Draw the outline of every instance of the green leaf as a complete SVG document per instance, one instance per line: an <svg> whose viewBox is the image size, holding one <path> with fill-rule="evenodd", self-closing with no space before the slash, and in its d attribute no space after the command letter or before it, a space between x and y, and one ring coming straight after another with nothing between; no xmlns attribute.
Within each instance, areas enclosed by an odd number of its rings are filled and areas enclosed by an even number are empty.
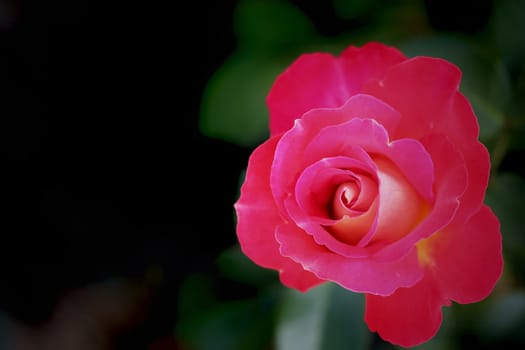
<svg viewBox="0 0 525 350"><path fill-rule="evenodd" d="M266 97L277 75L284 70L289 61L281 58L270 59L260 58L255 56L233 55L225 63L211 78L206 87L201 101L200 118L199 124L201 132L205 135L242 146L251 147L256 146L267 138L269 134L269 117L266 102Z"/></svg>
<svg viewBox="0 0 525 350"><path fill-rule="evenodd" d="M493 342L499 341L521 343L522 345L525 341L525 334L523 330L525 326L525 292L517 290L499 295L491 304L490 304L480 320L478 334L484 339L488 339Z"/></svg>
<svg viewBox="0 0 525 350"><path fill-rule="evenodd" d="M222 274L236 281L255 286L261 287L278 282L278 274L276 271L263 268L257 265L246 256L241 250L239 245L235 245L230 248L222 251L217 260L217 264Z"/></svg>
<svg viewBox="0 0 525 350"><path fill-rule="evenodd" d="M340 18L347 19L353 19L361 17L373 10L377 10L378 5L375 0L332 0L333 6L336 13Z"/></svg>
<svg viewBox="0 0 525 350"><path fill-rule="evenodd" d="M262 53L274 53L281 54L283 50L290 50L290 48L306 43L317 37L316 31L313 25L307 16L295 6L288 1L270 0L243 0L238 3L234 16L234 26L238 39L239 47L243 50L252 52L256 51Z"/></svg>
<svg viewBox="0 0 525 350"><path fill-rule="evenodd" d="M222 349L235 350L258 349L263 350L268 348L272 341L273 323L273 311L271 307L265 307L254 300L237 300L218 304L206 312L199 315L200 316L197 320L193 322L192 327L187 328L187 332L179 335L190 348L196 350L213 350Z"/></svg>
<svg viewBox="0 0 525 350"><path fill-rule="evenodd" d="M178 319L182 321L181 324L185 324L184 322L190 321L194 316L199 314L213 305L217 303L216 297L213 295L211 283L208 277L202 274L192 274L185 279L179 288L178 303Z"/></svg>
<svg viewBox="0 0 525 350"><path fill-rule="evenodd" d="M287 290L283 299L283 304L277 325L276 344L277 350L314 350L365 349L370 343L371 335L363 319L364 309L364 296L347 290L333 283L325 283L304 293L293 290Z"/></svg>
<svg viewBox="0 0 525 350"><path fill-rule="evenodd" d="M525 1L519 0L500 0L494 2L494 8L489 25L489 31L492 42L491 44L498 48L501 54L509 65L513 66L521 64L525 58L525 31L525 22L523 18L525 11Z"/></svg>
<svg viewBox="0 0 525 350"><path fill-rule="evenodd" d="M519 67L515 75L515 79L513 97L508 119L509 133L509 149L520 150L525 149L525 139L523 136L525 133L525 99L523 98L525 95L525 60Z"/></svg>
<svg viewBox="0 0 525 350"><path fill-rule="evenodd" d="M257 297L226 301L216 299L213 295L209 276L195 274L185 280L179 292L178 315L175 331L175 336L191 350L215 350L219 349L238 350L266 350L273 343L274 335L274 321L279 299L281 295L281 290L274 287L261 289Z"/></svg>
<svg viewBox="0 0 525 350"><path fill-rule="evenodd" d="M501 230L503 241L503 251L506 263L506 270L513 270L514 277L520 279L524 282L525 269L525 236L522 231L525 226L525 206L523 206L523 198L525 198L525 180L521 177L513 173L501 173L494 176L487 191L485 202L489 205L500 220Z"/></svg>

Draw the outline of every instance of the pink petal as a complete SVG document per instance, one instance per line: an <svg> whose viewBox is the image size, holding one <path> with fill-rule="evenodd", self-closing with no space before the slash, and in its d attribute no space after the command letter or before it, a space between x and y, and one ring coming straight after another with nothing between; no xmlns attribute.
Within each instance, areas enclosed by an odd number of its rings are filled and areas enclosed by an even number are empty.
<svg viewBox="0 0 525 350"><path fill-rule="evenodd" d="M378 333L382 339L404 347L411 347L424 343L433 337L439 329L442 321L442 306L451 304L442 297L439 289L431 277L427 275L412 288L400 288L393 294L387 297L370 294L366 294L365 320L370 330Z"/></svg>
<svg viewBox="0 0 525 350"><path fill-rule="evenodd" d="M281 254L292 259L300 264L307 270L312 272L320 279L334 282L352 291L371 293L382 295L390 295L397 289L401 287L410 287L422 278L423 272L418 262L416 249L412 249L407 255L396 261L387 262L383 263L368 259L355 259L346 257L330 251L326 248L317 244L312 237L293 224L283 224L277 227L276 238L281 245L280 250Z"/></svg>
<svg viewBox="0 0 525 350"><path fill-rule="evenodd" d="M375 254L375 259L389 261L405 254L421 239L428 237L441 229L450 223L453 219L459 205L459 200L463 194L467 185L467 175L463 158L456 148L449 142L447 138L441 135L432 135L421 140L422 143L433 161L435 178L435 197L434 202L430 211L422 221L409 234L387 246Z"/></svg>
<svg viewBox="0 0 525 350"><path fill-rule="evenodd" d="M501 275L503 267L502 246L502 239L498 219L487 206L483 206L466 224L452 224L434 236L430 238L424 253L426 255L423 260L428 264L446 297L460 303L471 303L480 301L490 294Z"/></svg>
<svg viewBox="0 0 525 350"><path fill-rule="evenodd" d="M393 242L409 234L419 223L426 215L430 204L422 199L408 181L404 175L391 161L383 158L379 158L375 161L378 168L378 176L380 181L379 194L380 204L378 214L376 231L371 235L362 240L359 245L363 246L371 242Z"/></svg>
<svg viewBox="0 0 525 350"><path fill-rule="evenodd" d="M367 119L355 118L347 122L336 125L324 127L310 142L304 152L304 158L313 159L335 155L345 155L345 150L350 147L357 146L361 147L369 154L381 155L395 164L421 196L428 201L432 201L433 195L434 170L431 158L423 146L417 140L403 139L390 142L387 130L374 119ZM323 118L326 111L322 110L313 110L302 121L306 124L310 120Z"/></svg>
<svg viewBox="0 0 525 350"><path fill-rule="evenodd" d="M362 238L359 246L366 246L371 239L392 241L408 233L419 222L423 215L422 211L428 206L423 199L430 203L433 198L434 168L429 155L421 143L415 140L403 139L390 142L386 130L374 120L356 118L341 124L324 127L309 143L304 153L304 158L313 159L326 155L339 154L344 156L346 150L357 145L378 159L376 164L382 164L379 174L382 182L380 186L378 227L376 233L372 232ZM324 110L313 110L300 121L306 123L315 118L322 119Z"/></svg>
<svg viewBox="0 0 525 350"><path fill-rule="evenodd" d="M419 139L439 127L445 117L444 112L450 110L453 98L457 94L461 76L461 71L456 66L442 59L426 57L415 57L392 67L387 71L384 77L375 80L371 80L363 87L364 92L375 96L384 101L400 112L403 117L395 134L391 135L394 139L406 137ZM447 134L455 131L447 130Z"/></svg>
<svg viewBox="0 0 525 350"><path fill-rule="evenodd" d="M293 198L290 198L285 201L286 208L294 223L307 235L311 236L316 244L325 248L334 253L347 258L368 258L385 246L382 242L371 244L366 247L348 244L338 239L335 235L330 232L326 226L330 226L336 224L337 220L314 217L308 217L299 207ZM374 233L376 225L376 214L370 225L369 231ZM357 223L358 226L363 223ZM372 213L375 214L374 208ZM367 232L365 236L369 234Z"/></svg>
<svg viewBox="0 0 525 350"><path fill-rule="evenodd" d="M302 292L305 292L314 287L325 282L324 280L320 279L314 274L309 271L305 270L302 266L291 259L286 259L285 264L279 269L280 275L280 280L282 284L290 288L296 289Z"/></svg>
<svg viewBox="0 0 525 350"><path fill-rule="evenodd" d="M318 152L311 146L307 152L306 147L317 134L321 130L326 127L344 123L354 118L369 117L373 118L384 126L394 129L400 117L398 113L387 105L373 97L364 95L355 95L348 100L342 108L334 109L312 110L301 119L296 121L294 127L283 135L277 147L270 181L276 202L280 210L284 210L282 203L289 196L299 175L305 167L325 157L336 156L340 154L340 150L333 149L333 154Z"/></svg>
<svg viewBox="0 0 525 350"><path fill-rule="evenodd" d="M343 52L339 58L325 53L314 53L302 55L277 78L267 98L267 102L270 112L270 129L272 135L283 133L292 127L295 119L299 118L306 112L315 108L333 108L342 106L348 98L360 92L363 84L369 79L382 77L385 71L391 66L404 60L405 56L395 48L378 43L369 43L360 48L350 47Z"/></svg>
<svg viewBox="0 0 525 350"><path fill-rule="evenodd" d="M279 137L273 137L258 147L250 157L244 183L241 188L241 194L239 199L234 205L237 216L237 225L236 232L243 252L258 265L268 268L276 269L281 272L281 278L284 284L301 290L305 290L322 282L299 265L280 254L278 243L275 238L275 227L283 222L275 205L269 186L269 175L274 152Z"/></svg>
<svg viewBox="0 0 525 350"><path fill-rule="evenodd" d="M358 210L361 212L366 212L375 200L376 200L378 191L377 188L377 182L374 176L366 174L361 174L358 176L360 187L358 196L355 202L352 206L352 210Z"/></svg>
<svg viewBox="0 0 525 350"><path fill-rule="evenodd" d="M466 220L479 209L483 201L489 177L489 155L486 149L478 140L479 126L470 104L458 90L460 84L461 72L455 65L441 59L425 57L418 57L408 60L391 68L381 80L369 81L363 90L385 101L401 113L403 117L395 133L390 136L397 138L407 137L419 139L429 134L438 133L445 134L463 155L469 176L469 184L462 198L462 203L456 215Z"/></svg>
<svg viewBox="0 0 525 350"><path fill-rule="evenodd" d="M458 93L455 97L453 105L453 109L447 116L447 121L442 124L447 125L452 131L448 135L462 152L469 176L469 181L467 189L461 199L461 205L456 214L456 218L466 221L470 216L476 213L483 203L488 183L490 171L490 156L488 151L484 145L477 138L478 132L477 121L469 103L463 95Z"/></svg>
<svg viewBox="0 0 525 350"><path fill-rule="evenodd" d="M338 221L332 225L326 227L326 229L330 231L331 235L341 242L347 243L353 245L357 245L364 248L365 244L360 244L368 235L373 235L377 227L378 217L377 213L379 204L379 199L377 198L368 209L367 211L357 216L344 216Z"/></svg>
<svg viewBox="0 0 525 350"><path fill-rule="evenodd" d="M376 170L374 164L369 164L352 157L335 157L331 158L326 158L307 167L301 174L296 182L295 191L295 197L299 205L306 215L316 217L324 217L325 219L331 216L329 212L332 205L332 199L335 191L340 184L363 176L360 174L370 174L377 184Z"/></svg>
<svg viewBox="0 0 525 350"><path fill-rule="evenodd" d="M368 163L369 157L364 158L365 162L359 160L364 154L354 148L356 158L339 157L325 158L313 164L305 169L297 181L295 192L285 199L285 208L292 221L308 234L313 236L315 241L319 244L327 247L334 252L349 257L360 257L369 256L378 246L368 250L347 244L335 238L325 227L336 224L339 220L331 217L326 210L322 211L320 208L314 209L314 205L329 206L335 191L331 185L334 180L326 177L328 175L341 176L343 171L348 177L348 173L361 172L369 173L371 177L375 179L375 165ZM362 229L367 231L375 229L375 210L370 225ZM331 193L318 193L319 190ZM352 169L347 171L342 169Z"/></svg>
<svg viewBox="0 0 525 350"><path fill-rule="evenodd" d="M353 245L374 228L377 209L377 205L371 205L376 202L378 181L373 168L369 168L367 164L352 158L340 157L326 158L306 168L299 178L296 185L295 198L288 198L287 203L294 199L297 203L300 210L292 203L287 204L288 214L301 227L314 236L318 243L325 245L335 251L339 251L340 242L334 241L334 237L341 242ZM338 190L351 185L363 187L363 192L373 192L373 198L358 199L355 202L362 205L368 199L369 203L359 211L347 208L341 209L342 205L333 205L338 202L337 197ZM344 218L340 213L344 210L345 215L352 216ZM369 193L363 193L363 197L372 195ZM312 230L308 230L314 225L319 226Z"/></svg>
<svg viewBox="0 0 525 350"><path fill-rule="evenodd" d="M259 146L251 155L249 160L244 183L241 188L240 197L234 205L237 215L237 226L236 230L241 247L245 254L258 264L265 267L278 268L283 264L285 259L279 254L278 245L274 237L275 227L283 221L279 214L274 202L269 186L269 175L274 149L280 137L274 137Z"/></svg>
<svg viewBox="0 0 525 350"><path fill-rule="evenodd" d="M392 295L385 297L368 294L366 298L366 306L365 319L371 331L377 331L382 338L392 343L406 347L416 346L431 339L438 332L441 322L441 307L450 305L452 300L462 303L478 302L488 296L502 274L503 263L501 237L498 220L487 206L483 206L466 224L452 224L429 238L418 243L419 259L425 270L425 277L411 288L400 288Z"/></svg>

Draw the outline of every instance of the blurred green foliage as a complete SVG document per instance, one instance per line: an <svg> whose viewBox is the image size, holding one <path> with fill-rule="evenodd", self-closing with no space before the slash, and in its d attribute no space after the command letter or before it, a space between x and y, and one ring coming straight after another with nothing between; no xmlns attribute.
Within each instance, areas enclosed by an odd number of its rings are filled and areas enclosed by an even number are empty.
<svg viewBox="0 0 525 350"><path fill-rule="evenodd" d="M426 55L445 58L459 66L463 73L461 90L471 101L480 125L480 138L490 151L492 159L492 176L485 200L500 218L506 270L492 295L481 303L444 308L444 322L437 336L418 349L460 349L470 346L486 349L525 346L525 204L525 183L523 167L525 148L525 68L525 1L515 0L493 1L488 22L480 30L469 32L439 29L430 23L424 1L336 0L318 3L333 10L344 29L332 35L323 35L314 21L293 1L279 0L240 0L237 6L233 23L238 41L237 49L210 80L202 98L200 127L203 134L244 147L255 147L268 136L268 115L265 98L276 76L301 53L320 50L337 54L348 45L360 45L368 41L380 41L400 48L407 56ZM258 267L245 257L237 245L216 258L220 278L253 288L255 296L240 300L225 300L213 295L210 276L194 276L186 281L179 300L180 311L177 335L192 349L306 350L329 349L396 349L369 332L363 320L363 298L332 284L320 286L305 294L282 287L276 273Z"/></svg>
<svg viewBox="0 0 525 350"><path fill-rule="evenodd" d="M330 350L363 349L371 343L371 337L363 320L364 306L364 296L359 294L351 293L332 283L328 283L315 288L306 294L291 289L283 292L281 312L277 324L276 345L277 349L296 350L310 349L317 350L332 349Z"/></svg>

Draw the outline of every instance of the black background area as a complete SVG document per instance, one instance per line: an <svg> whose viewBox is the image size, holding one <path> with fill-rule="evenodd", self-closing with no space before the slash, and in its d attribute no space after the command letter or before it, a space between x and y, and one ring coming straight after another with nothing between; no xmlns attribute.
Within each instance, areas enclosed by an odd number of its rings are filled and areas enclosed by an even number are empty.
<svg viewBox="0 0 525 350"><path fill-rule="evenodd" d="M233 1L175 4L171 2L57 1L13 1L4 3L13 11L15 20L1 28L0 41L2 172L7 178L2 183L3 214L0 247L1 270L0 307L23 322L38 323L46 320L60 297L73 288L115 277L141 278L152 268L161 268L163 281L153 297L149 319L144 322L142 332L133 332L135 345L172 332L176 316L177 288L184 277L195 271L211 272L216 254L235 243L233 208L240 174L246 163L250 150L205 137L198 132L198 111L203 88L210 76L228 56L235 45L232 24Z"/></svg>

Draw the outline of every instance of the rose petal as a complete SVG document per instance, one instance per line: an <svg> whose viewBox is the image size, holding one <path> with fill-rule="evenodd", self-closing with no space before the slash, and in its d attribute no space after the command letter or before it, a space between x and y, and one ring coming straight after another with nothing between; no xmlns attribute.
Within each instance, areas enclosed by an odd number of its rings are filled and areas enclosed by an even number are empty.
<svg viewBox="0 0 525 350"><path fill-rule="evenodd" d="M336 224L338 220L325 215L324 217L311 215L321 210L312 210L308 203L310 199L305 198L311 189L317 189L317 187L325 191L330 189L330 187L324 187L320 184L313 184L314 180L324 181L330 183L330 180L317 176L322 169L353 169L370 173L373 178L376 170L374 164L367 164L356 159L339 156L341 157L325 158L318 162L313 164L304 170L297 182L295 193L285 199L285 208L287 213L295 224L302 228L306 233L313 236L315 241L319 244L327 247L333 251L348 257L362 257L371 255L380 246L372 247L368 251L362 248L351 246L335 238L325 227ZM375 231L375 212L373 212L374 216L365 223L361 222L356 225L364 225L363 230L370 231ZM355 154L361 157L364 153L356 152ZM325 205L329 205L327 197ZM310 200L314 201L315 197Z"/></svg>
<svg viewBox="0 0 525 350"><path fill-rule="evenodd" d="M285 201L286 209L296 225L306 234L312 236L315 243L326 248L335 253L343 257L350 258L368 258L385 246L383 242L371 244L366 247L361 247L357 245L348 244L338 238L329 231L329 227L337 223L338 220L309 217L298 207L297 202L290 198ZM358 226L362 225L369 226L369 232L374 232L377 222L375 212L375 208L372 208L374 217L371 224L368 223L369 218L365 216L366 223L358 222L355 224ZM356 230L362 229L357 226Z"/></svg>
<svg viewBox="0 0 525 350"><path fill-rule="evenodd" d="M442 59L426 57L415 57L391 67L382 78L368 81L363 88L363 92L373 95L384 101L400 112L403 117L400 121L398 131L390 136L394 138L414 138L419 139L438 127L445 117L444 112L448 111L460 84L461 72L456 66Z"/></svg>
<svg viewBox="0 0 525 350"><path fill-rule="evenodd" d="M275 238L275 232L276 226L283 222L275 205L269 186L269 174L275 148L280 137L273 137L258 147L250 157L244 183L241 188L241 194L239 199L234 205L237 216L237 226L236 231L242 251L251 259L261 266L279 270L284 284L303 290L307 289L322 282L296 263L280 254L278 244Z"/></svg>
<svg viewBox="0 0 525 350"><path fill-rule="evenodd" d="M469 176L469 181L468 186L461 199L462 204L456 214L456 219L465 221L479 209L483 203L488 183L490 172L490 156L487 149L477 138L478 133L477 120L470 104L462 94L458 93L455 97L453 102L452 109L447 116L447 121L443 122L451 130L447 134L455 143L462 152Z"/></svg>
<svg viewBox="0 0 525 350"><path fill-rule="evenodd" d="M397 289L401 287L410 287L423 277L423 271L418 262L416 249L412 249L407 255L396 261L384 263L366 259L352 259L330 251L326 248L316 243L313 238L298 227L290 223L278 226L276 233L276 238L280 245L281 254L299 263L307 270L312 272L321 279L335 282L346 288L355 292L367 292L382 295L390 295Z"/></svg>
<svg viewBox="0 0 525 350"><path fill-rule="evenodd" d="M372 236L377 229L378 215L377 215L379 204L379 198L376 198L368 210L358 216L344 216L337 222L332 225L325 227L332 235L340 241L346 243L360 247L363 247L367 244L360 244L368 236Z"/></svg>
<svg viewBox="0 0 525 350"><path fill-rule="evenodd" d="M342 106L348 98L360 92L365 80L382 77L385 71L391 66L405 60L405 56L395 48L378 43L369 43L360 48L350 47L343 52L340 57L335 57L329 54L323 53L304 54L294 61L288 69L278 76L267 97L267 103L270 113L270 130L272 135L283 133L292 127L295 119L299 118L306 112L314 108L333 108Z"/></svg>
<svg viewBox="0 0 525 350"><path fill-rule="evenodd" d="M304 151L304 158L313 159L326 155L345 155L346 149L357 145L365 150L369 155L380 154L395 164L418 193L427 201L431 201L433 197L434 170L432 160L426 150L417 140L403 139L390 142L387 130L374 119L367 119L355 118L347 122L323 128L310 142ZM302 120L305 124L314 119L323 119L325 110L313 110Z"/></svg>
<svg viewBox="0 0 525 350"><path fill-rule="evenodd" d="M381 80L370 81L365 84L363 91L378 97L391 105L403 115L398 128L391 136L395 138L409 137L419 139L429 134L436 133L444 133L463 155L469 176L469 183L462 199L462 203L456 215L465 221L478 210L483 202L489 175L489 155L484 145L478 141L479 127L476 117L469 102L458 90L460 84L461 72L456 66L442 59L426 57L415 57L392 67Z"/></svg>
<svg viewBox="0 0 525 350"><path fill-rule="evenodd" d="M498 219L487 206L483 206L467 223L454 223L447 227L418 246L420 258L431 270L445 296L460 303L468 303L477 302L489 295L502 274L503 264L501 236Z"/></svg>
<svg viewBox="0 0 525 350"><path fill-rule="evenodd" d="M442 297L439 289L431 277L427 276L410 288L400 288L393 295L385 296L366 294L365 320L370 330L376 332L385 340L404 347L410 347L418 345L432 338L438 331L442 321L441 306L451 304Z"/></svg>
<svg viewBox="0 0 525 350"><path fill-rule="evenodd" d="M296 289L302 292L305 292L314 287L327 281L325 281L320 279L314 274L309 271L304 269L302 266L291 259L286 259L284 263L279 270L280 274L280 280L282 284L290 288Z"/></svg>
<svg viewBox="0 0 525 350"><path fill-rule="evenodd" d="M450 142L447 138L441 135L433 135L420 140L429 154L433 161L435 174L435 184L434 184L436 196L430 212L427 215L413 231L397 241L392 243L376 253L374 258L381 260L389 260L394 259L407 253L413 247L416 242L433 234L449 224L453 219L459 205L459 200L463 194L467 185L467 175L464 161L460 153Z"/></svg>
<svg viewBox="0 0 525 350"><path fill-rule="evenodd" d="M378 191L378 186L377 181L374 177L367 174L363 174L358 177L360 186L358 195L355 201L352 206L353 211L359 210L357 211L363 212L367 211L374 201L376 200Z"/></svg>
<svg viewBox="0 0 525 350"><path fill-rule="evenodd" d="M365 95L358 95L349 99L343 108L337 109L315 110L311 111L300 120L296 121L295 126L283 136L276 150L271 177L271 188L280 211L284 209L281 204L291 193L291 189L302 169L316 161L326 157L339 155L338 150L332 149L333 153L315 152L315 148L309 147L309 151L305 151L306 147L319 131L328 126L343 123L351 119L372 114L376 121L379 120L393 128L399 117L397 112L378 100Z"/></svg>
<svg viewBox="0 0 525 350"><path fill-rule="evenodd" d="M325 154L336 154L345 155L345 150L357 144L372 155L381 155L381 163L383 167L380 172L384 183L380 186L380 190L385 199L379 206L380 215L377 235L373 232L363 237L358 246L365 246L372 239L394 240L409 232L421 219L423 215L422 211L427 207L422 198L430 202L433 198L434 169L429 155L423 146L416 140L403 139L389 142L386 130L374 120L356 118L341 124L324 127L311 141L304 152L305 158L314 159ZM307 115L300 121L307 124L314 119L322 119L325 110L314 110ZM399 216L401 210L403 215Z"/></svg>
<svg viewBox="0 0 525 350"><path fill-rule="evenodd" d="M306 215L315 217L330 218L333 195L339 185L352 180L360 176L359 173L375 173L375 168L366 163L354 158L335 157L333 158L327 158L315 163L304 169L297 181L295 188L295 197L300 207L304 211Z"/></svg>
<svg viewBox="0 0 525 350"><path fill-rule="evenodd" d="M342 108L334 109L312 110L301 119L296 121L293 128L284 134L276 150L271 177L271 188L280 211L285 209L282 205L283 200L289 196L299 175L305 167L323 158L340 155L336 150L333 154L312 153L306 156L305 148L321 129L328 126L340 124L361 116L374 116L383 123L393 128L399 118L399 114L389 106L370 96L362 95L357 95L350 98Z"/></svg>
<svg viewBox="0 0 525 350"><path fill-rule="evenodd" d="M492 291L502 272L503 264L501 237L498 220L486 205L464 225L451 225L440 232L418 243L419 259L425 270L425 277L413 287L399 289L392 295L385 297L368 294L366 298L365 319L371 331L377 331L382 338L392 343L406 347L416 346L432 338L438 331L442 319L441 307L450 305L452 300L462 303L471 303L481 301Z"/></svg>
<svg viewBox="0 0 525 350"><path fill-rule="evenodd" d="M375 232L358 244L362 247L372 241L384 241L391 242L397 240L410 233L415 226L423 219L427 212L430 205L421 198L399 169L391 161L384 158L378 158L376 162L380 184L379 191L380 204L377 220L378 224Z"/></svg>

